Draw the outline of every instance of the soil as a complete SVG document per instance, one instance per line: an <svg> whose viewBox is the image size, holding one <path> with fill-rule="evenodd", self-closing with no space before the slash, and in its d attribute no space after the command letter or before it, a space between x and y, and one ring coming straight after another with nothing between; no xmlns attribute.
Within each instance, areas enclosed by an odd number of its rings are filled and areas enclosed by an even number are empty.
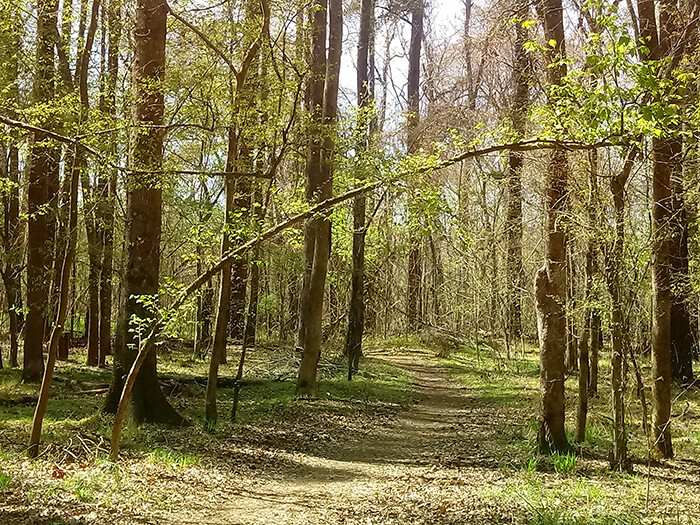
<svg viewBox="0 0 700 525"><path fill-rule="evenodd" d="M31 463L14 465L14 472L23 472L22 484L0 499L0 524L111 525L153 524L165 525L304 524L311 525L541 523L691 523L700 518L700 462L686 458L655 466L637 462L635 477L609 473L606 458L580 458L574 475L562 476L550 470L515 464L504 444L528 441L523 439L523 425L530 414L486 401L474 391L457 382L439 362L423 354L382 354L374 355L410 372L414 378L413 399L407 406L388 408L375 407L352 414L327 414L313 418L302 412L296 419L276 412L266 424L242 426L229 435L198 434L197 439L182 431L156 431L169 450L199 449L199 459L191 465L172 467L148 460L136 450L126 454L117 466L48 461L40 468ZM81 502L59 490L47 497L46 485L53 477L80 480L81 469L93 469L90 479L99 479L99 469L111 469L108 479L119 479L91 502ZM563 519L574 509L584 518Z"/></svg>
<svg viewBox="0 0 700 525"><path fill-rule="evenodd" d="M176 516L165 514L158 517L157 523L170 524L225 525L258 523L279 524L461 523L480 521L499 522L506 517L506 509L491 509L475 504L473 509L464 507L464 500L488 483L497 483L507 474L497 468L497 460L484 457L478 444L494 430L495 415L481 410L471 402L468 390L450 379L446 371L415 356L382 356L410 372L415 378L415 402L386 424L364 435L362 441L347 440L327 449L323 455L292 453L285 467L277 472L260 472L253 480L238 487L229 497L217 502L202 501L202 506L179 509Z"/></svg>

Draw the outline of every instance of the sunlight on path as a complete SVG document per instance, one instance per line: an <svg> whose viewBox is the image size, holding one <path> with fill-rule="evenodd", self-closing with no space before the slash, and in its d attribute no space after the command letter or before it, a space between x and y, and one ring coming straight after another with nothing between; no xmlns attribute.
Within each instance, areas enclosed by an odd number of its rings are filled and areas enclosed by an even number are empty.
<svg viewBox="0 0 700 525"><path fill-rule="evenodd" d="M250 490L242 490L224 501L208 502L197 509L186 509L177 516L162 516L171 523L211 525L262 523L278 524L375 523L406 523L405 519L429 523L429 515L446 516L450 509L450 500L456 491L463 497L474 488L483 488L484 482L495 483L504 475L487 459L479 456L478 433L493 423L493 418L474 412L468 391L449 378L446 371L417 357L406 355L380 355L385 359L410 372L415 378L415 403L385 427L375 429L364 443L341 444L332 453L323 455L289 454L294 466L273 477L262 473Z"/></svg>

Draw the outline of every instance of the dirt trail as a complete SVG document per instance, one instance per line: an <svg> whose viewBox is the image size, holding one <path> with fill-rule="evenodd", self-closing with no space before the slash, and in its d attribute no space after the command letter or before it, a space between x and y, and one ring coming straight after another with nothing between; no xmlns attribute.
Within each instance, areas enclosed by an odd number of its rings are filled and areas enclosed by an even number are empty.
<svg viewBox="0 0 700 525"><path fill-rule="evenodd" d="M384 427L375 429L363 442L340 443L331 452L323 455L291 454L291 466L271 475L262 472L251 481L235 487L224 501L202 501L201 508L181 509L177 516L164 516L156 522L205 525L266 523L271 524L390 523L464 523L470 511L464 508L464 497L471 492L470 488L482 487L485 482L497 482L504 474L480 452L479 441L493 429L494 415L474 408L469 391L449 378L446 371L420 357L385 355L381 357L411 372L415 379L416 402ZM478 520L473 513L469 521Z"/></svg>

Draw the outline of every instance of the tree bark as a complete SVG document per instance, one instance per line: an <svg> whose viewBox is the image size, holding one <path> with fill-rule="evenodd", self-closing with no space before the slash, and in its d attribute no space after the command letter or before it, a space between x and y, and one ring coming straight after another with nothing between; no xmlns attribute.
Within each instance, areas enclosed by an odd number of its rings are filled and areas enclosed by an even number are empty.
<svg viewBox="0 0 700 525"><path fill-rule="evenodd" d="M540 375L541 415L538 436L539 449L543 452L568 452L570 448L565 431L564 359L566 338L566 316L563 308L566 297L566 239L562 222L565 210L568 179L568 163L565 150L558 148L553 151L547 170L546 197L546 236L546 261L538 271L535 280L535 292L540 350ZM555 46L549 51L548 62L553 65L548 66L548 80L551 85L560 85L567 68L561 61L565 56L564 32L561 0L543 0L537 5L544 23L545 37L547 42L555 41Z"/></svg>
<svg viewBox="0 0 700 525"><path fill-rule="evenodd" d="M137 171L129 172L127 182L126 267L123 282L123 295L116 335L114 376L106 408L115 412L122 392L126 375L137 357L139 350L139 334L155 315L154 309L147 302L157 300L159 278L162 199L161 179L156 173L161 172L163 155L163 130L159 127L163 122L164 100L162 83L165 75L165 54L167 6L164 0L138 0L135 9L134 48L134 113L138 123L152 126L138 132L135 138L132 156ZM184 420L172 407L159 387L155 353L150 352L134 380L132 401L136 422L154 422L178 425Z"/></svg>
<svg viewBox="0 0 700 525"><path fill-rule="evenodd" d="M322 121L327 130L324 135L323 130L315 131L311 139L307 161L307 184L317 182L314 192L317 203L331 198L337 115L337 105L342 44L343 18L341 0L328 0L328 57L326 61L325 49L326 17L325 0L320 0L318 9L313 13L312 31L312 75L321 70L320 65L325 65L325 84L322 79L318 82L324 87ZM331 239L331 225L326 213L311 220L315 242L313 262L307 303L305 310L306 316L304 345L297 383L297 390L300 394L309 395L316 391L317 363L321 353L324 293ZM311 101L316 102L318 86L314 86ZM318 165L316 162L318 144Z"/></svg>
<svg viewBox="0 0 700 525"><path fill-rule="evenodd" d="M58 307L55 322L50 335L48 357L33 419L28 451L29 456L35 458L38 454L43 421L48 403L53 374L59 346L63 338L64 326L67 314L70 282L70 275L76 249L78 190L79 170L82 169L83 161L80 157L85 153L76 151L73 156L75 164L71 167L69 197L69 216L64 233L67 239L65 255L62 259L63 263L61 270Z"/></svg>
<svg viewBox="0 0 700 525"><path fill-rule="evenodd" d="M305 196L308 204L317 202L319 191L322 184L320 180L323 137L322 129L324 110L324 97L326 66L326 34L327 0L314 0L309 13L311 49L308 59L310 72L306 91L310 124L308 150L305 170L306 174ZM306 342L307 323L311 315L311 280L315 257L317 226L315 219L309 219L304 226L304 256L305 260L297 335L297 347L303 349Z"/></svg>
<svg viewBox="0 0 700 525"><path fill-rule="evenodd" d="M56 144L47 142L47 137L44 133L35 132L29 154L28 223L27 254L27 316L25 330L24 346L23 381L36 382L42 379L44 367L43 354L44 329L50 317L51 260L53 253L52 239L50 233L51 214L45 212L52 200L52 181L58 172L60 149ZM37 7L36 50L36 67L32 95L33 101L38 104L51 102L55 92L54 34L57 30L57 0L39 0Z"/></svg>
<svg viewBox="0 0 700 525"><path fill-rule="evenodd" d="M670 244L671 170L674 153L672 140L652 138L654 161L652 219L653 256L652 269L654 298L653 305L652 348L652 411L653 443L652 454L659 459L673 457L670 429L671 399L671 306Z"/></svg>
<svg viewBox="0 0 700 525"><path fill-rule="evenodd" d="M0 272L5 289L8 311L10 348L9 353L9 367L18 367L18 339L20 327L23 320L21 289L21 278L24 236L20 222L20 191L19 152L16 142L17 136L16 129L9 132L9 139L6 144L0 143L0 176L7 182L2 199L3 215L2 236L5 264ZM10 4L4 4L1 13L6 25L7 34L0 42L0 91L4 92L3 103L8 110L18 109L19 99L18 81L21 29L21 21L17 12L10 12Z"/></svg>
<svg viewBox="0 0 700 525"><path fill-rule="evenodd" d="M423 35L424 1L418 0L412 13L411 24L411 35L410 39L407 96L407 151L409 155L415 153L419 150L418 136L419 132L420 88L420 79L421 47ZM408 272L407 279L407 331L414 331L419 329L422 323L422 315L420 305L422 277L422 266L419 235L413 222L421 222L419 218L414 216L409 222ZM409 215L415 215L415 211L411 210L409 205Z"/></svg>
<svg viewBox="0 0 700 525"><path fill-rule="evenodd" d="M365 296L365 251L366 221L366 195L360 195L353 201L353 225L352 270L350 300L348 311L348 326L345 343L345 353L348 358L348 381L352 380L352 373L359 369L359 361L362 354L362 343L364 328ZM369 76L375 74L369 70L370 56L374 51L370 48L371 35L374 21L374 0L362 0L361 4L357 67L357 82L359 114L356 133L358 137L357 148L358 167L357 172L358 179L364 180L363 156L371 143L371 121L374 117L374 105L373 94L370 90Z"/></svg>
<svg viewBox="0 0 700 525"><path fill-rule="evenodd" d="M671 174L675 154L674 147L677 142L672 138L655 136L652 140L653 157L652 208L652 281L653 285L652 336L651 346L652 362L652 426L653 440L651 454L658 459L673 457L670 429L671 397L671 314L670 227L672 199L671 188ZM652 0L638 0L638 10L640 29L640 35L649 51L644 59L652 61L661 60L672 48L671 37L674 33L672 18L673 5L668 1L661 2L669 9L660 9L658 27L656 23L656 6Z"/></svg>
<svg viewBox="0 0 700 525"><path fill-rule="evenodd" d="M521 177L523 165L523 152L509 151L508 156L506 234L507 244L506 274L509 288L507 294L507 329L511 338L519 337L522 333L522 291L524 287L524 272L522 260L522 184ZM515 23L515 33L513 75L514 93L511 117L515 140L521 139L525 132L529 87L528 80L529 62L525 47L527 39L527 30L519 23ZM519 5L519 16L526 17L528 9Z"/></svg>

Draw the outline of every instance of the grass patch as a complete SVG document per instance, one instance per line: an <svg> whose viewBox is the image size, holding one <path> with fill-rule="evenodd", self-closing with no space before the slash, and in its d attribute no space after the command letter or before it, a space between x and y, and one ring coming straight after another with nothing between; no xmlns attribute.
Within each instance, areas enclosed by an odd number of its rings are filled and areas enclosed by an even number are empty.
<svg viewBox="0 0 700 525"><path fill-rule="evenodd" d="M0 494L2 494L6 492L10 485L12 481L12 476L2 471L0 471Z"/></svg>
<svg viewBox="0 0 700 525"><path fill-rule="evenodd" d="M573 473L576 469L577 457L575 454L565 454L555 453L551 455L551 459L554 470L557 474L564 475L568 475Z"/></svg>
<svg viewBox="0 0 700 525"><path fill-rule="evenodd" d="M194 465L198 463L199 459L197 455L183 453L173 450L161 448L156 448L150 455L150 461L155 464L162 464L173 470L180 470Z"/></svg>
<svg viewBox="0 0 700 525"><path fill-rule="evenodd" d="M96 485L93 481L73 478L70 478L64 481L64 486L69 492L73 493L78 501L85 503L95 502L97 489Z"/></svg>

